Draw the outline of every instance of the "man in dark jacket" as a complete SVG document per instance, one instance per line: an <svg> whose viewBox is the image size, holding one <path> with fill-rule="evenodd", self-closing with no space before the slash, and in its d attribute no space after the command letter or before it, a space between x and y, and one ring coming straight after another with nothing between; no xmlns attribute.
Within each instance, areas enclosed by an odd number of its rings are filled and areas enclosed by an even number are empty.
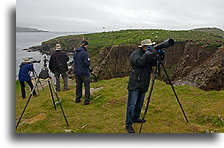
<svg viewBox="0 0 224 148"><path fill-rule="evenodd" d="M152 43L150 39L146 39L146 40L141 41L141 44L138 49L133 52L130 57L131 67L130 75L129 79L128 88L128 99L126 117L126 130L130 133L135 133L135 132L132 126L132 123L141 123L146 121L144 120L143 122L140 118L141 109L143 105L145 94L147 92L149 85L150 79L150 75L152 72L152 66L156 66L156 60L155 55L156 57L157 51L153 48L149 47L156 43Z"/></svg>
<svg viewBox="0 0 224 148"><path fill-rule="evenodd" d="M74 64L74 73L76 77L76 97L75 102L77 103L81 101L82 95L82 85L84 82L85 92L85 96L84 105L88 105L90 102L90 66L90 61L89 56L87 52L88 44L88 42L84 40L84 41L81 42L81 47L76 49L74 52L74 58L73 56Z"/></svg>
<svg viewBox="0 0 224 148"><path fill-rule="evenodd" d="M21 63L19 72L18 76L20 83L21 87L22 97L23 98L25 99L26 97L25 86L25 82L30 86L31 92L33 88L32 80L31 82L30 72L33 71L34 71L33 64L31 64L29 59L27 58L28 59L23 59L25 60ZM34 89L33 94L34 96L38 96L37 95L36 93Z"/></svg>
<svg viewBox="0 0 224 148"><path fill-rule="evenodd" d="M54 75L56 79L56 91L60 91L60 75L62 76L64 84L64 90L68 90L68 73L67 75L68 68L67 63L69 60L69 58L67 54L61 50L61 46L60 44L56 44L55 48L56 48L55 52L52 53L50 59L49 64L49 68L52 73L54 73Z"/></svg>

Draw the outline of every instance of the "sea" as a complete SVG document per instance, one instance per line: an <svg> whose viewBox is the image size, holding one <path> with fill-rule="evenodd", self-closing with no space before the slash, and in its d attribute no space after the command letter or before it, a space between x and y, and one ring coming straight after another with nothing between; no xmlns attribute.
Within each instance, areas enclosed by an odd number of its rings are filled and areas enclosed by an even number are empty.
<svg viewBox="0 0 224 148"><path fill-rule="evenodd" d="M41 53L38 51L32 52L28 52L23 49L27 49L30 47L34 46L41 45L42 42L45 41L61 36L74 35L83 34L85 33L79 32L16 32L16 79L18 78L19 66L22 62L24 58L33 58L30 60L41 60L41 62L39 63L34 63L34 69L38 75L43 67L43 58L44 60L42 53ZM47 56L47 59L49 59L49 56Z"/></svg>

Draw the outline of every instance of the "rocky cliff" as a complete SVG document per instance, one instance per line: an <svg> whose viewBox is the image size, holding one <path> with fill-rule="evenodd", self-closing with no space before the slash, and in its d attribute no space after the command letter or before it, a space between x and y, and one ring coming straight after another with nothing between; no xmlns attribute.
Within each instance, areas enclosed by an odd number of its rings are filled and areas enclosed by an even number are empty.
<svg viewBox="0 0 224 148"><path fill-rule="evenodd" d="M43 42L41 46L37 47L41 52L49 53L49 52L53 51L55 44L60 43L65 51L70 52L80 46L80 42L84 39L88 40L90 44L89 52L93 69L93 78L95 81L105 79L109 79L118 77L129 76L130 64L129 58L131 54L137 47L141 40L146 38L150 38L158 43L170 37L174 38L176 42L174 46L164 50L165 54L164 64L172 81L175 85L190 85L205 90L219 90L224 89L224 39L218 36L196 31L176 31L154 30L127 30L124 31L101 33L72 36L59 37L49 41ZM166 82L166 78L162 70L159 79L160 79Z"/></svg>
<svg viewBox="0 0 224 148"><path fill-rule="evenodd" d="M202 46L193 42L187 42L185 43L178 43L174 46L167 49L165 49L165 55L164 64L168 72L171 79L175 85L190 85L205 90L220 90L224 89L224 52L223 47L218 48L213 46L205 45ZM97 79L108 79L118 77L129 76L130 64L129 57L132 52L137 48L137 45L115 45L117 46L106 47L101 54L101 58L96 62L99 63L95 66L93 71ZM159 78L167 82L167 80L162 70Z"/></svg>

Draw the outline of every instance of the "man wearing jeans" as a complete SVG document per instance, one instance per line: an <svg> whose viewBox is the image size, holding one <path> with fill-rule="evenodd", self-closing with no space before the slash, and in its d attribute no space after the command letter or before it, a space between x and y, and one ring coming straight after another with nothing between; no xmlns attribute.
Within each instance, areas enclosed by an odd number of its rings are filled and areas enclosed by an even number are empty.
<svg viewBox="0 0 224 148"><path fill-rule="evenodd" d="M137 49L130 55L131 68L128 86L128 100L127 104L126 121L126 129L128 133L135 133L135 131L132 126L133 123L141 123L146 121L147 120L142 121L140 118L141 109L143 105L145 94L147 92L149 85L150 79L150 75L152 72L152 66L156 65L156 57L157 52L154 48L150 48L154 43L150 39L146 39L146 40L141 41L141 44L138 49Z"/></svg>
<svg viewBox="0 0 224 148"><path fill-rule="evenodd" d="M78 103L81 101L82 95L82 85L84 82L85 92L85 96L84 105L86 105L90 104L90 61L89 56L87 52L88 45L88 41L84 40L81 43L81 47L75 50L73 59L74 63L74 73L76 77L76 97L75 102Z"/></svg>

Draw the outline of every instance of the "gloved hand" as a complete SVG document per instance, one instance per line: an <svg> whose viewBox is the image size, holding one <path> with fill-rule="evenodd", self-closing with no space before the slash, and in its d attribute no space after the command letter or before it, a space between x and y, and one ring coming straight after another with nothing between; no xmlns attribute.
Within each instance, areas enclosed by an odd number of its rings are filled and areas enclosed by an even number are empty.
<svg viewBox="0 0 224 148"><path fill-rule="evenodd" d="M159 55L161 60L163 61L165 57L165 51L160 49L159 48L158 53Z"/></svg>
<svg viewBox="0 0 224 148"><path fill-rule="evenodd" d="M151 46L149 49L150 53L151 51L154 56L158 54L158 51L153 47L155 46Z"/></svg>
<svg viewBox="0 0 224 148"><path fill-rule="evenodd" d="M151 46L148 51L145 52L146 56L155 56L159 53L158 52L153 46Z"/></svg>

